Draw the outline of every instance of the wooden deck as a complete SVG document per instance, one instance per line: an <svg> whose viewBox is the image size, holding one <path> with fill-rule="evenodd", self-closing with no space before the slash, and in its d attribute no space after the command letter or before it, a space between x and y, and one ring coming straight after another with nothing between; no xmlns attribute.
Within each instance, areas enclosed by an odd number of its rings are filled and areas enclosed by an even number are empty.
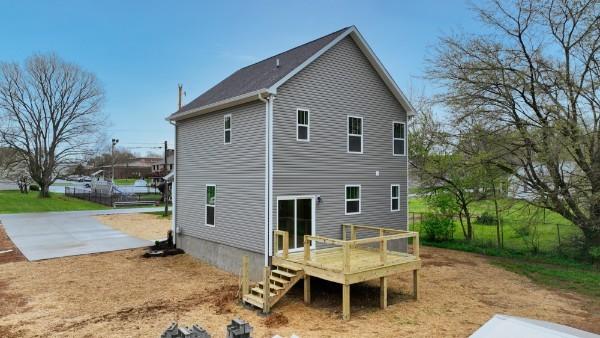
<svg viewBox="0 0 600 338"><path fill-rule="evenodd" d="M279 248L278 241L282 240L282 250L278 251L272 258L272 266L282 266L303 272L304 278L304 299L306 303L310 303L310 277L312 276L338 283L343 285L343 319L350 319L350 285L356 283L374 279L380 279L380 308L387 308L387 277L395 274L412 271L413 275L413 290L415 299L419 298L419 270L421 266L421 261L419 257L419 238L418 233L414 232L360 225L346 225L342 226L342 239L333 239L320 236L304 236L304 251L290 253L288 249L288 232L280 231L274 231L275 248ZM392 247L402 247L396 242L404 242L407 246L412 238L412 251L408 252L389 250L389 243L398 244ZM311 249L313 242L324 248ZM359 231L365 233L362 239L357 239Z"/></svg>
<svg viewBox="0 0 600 338"><path fill-rule="evenodd" d="M273 257L273 265L284 264L303 269L307 274L330 281L342 284L352 284L372 279L420 268L420 259L414 255L401 252L396 252L388 251L386 263L381 263L381 255L378 250L363 248L354 248L350 250L349 257L349 270L344 272L344 250L341 246L323 249L311 249L310 261L304 262L304 252L300 252L290 253L286 259L279 256Z"/></svg>

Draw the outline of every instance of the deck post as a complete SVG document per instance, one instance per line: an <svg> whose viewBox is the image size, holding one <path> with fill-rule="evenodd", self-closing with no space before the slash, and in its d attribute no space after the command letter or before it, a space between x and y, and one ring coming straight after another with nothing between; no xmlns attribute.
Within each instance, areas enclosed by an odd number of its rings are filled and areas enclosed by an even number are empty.
<svg viewBox="0 0 600 338"><path fill-rule="evenodd" d="M414 269L416 270L413 270L413 295L415 300L418 300L420 296L419 293L419 269Z"/></svg>
<svg viewBox="0 0 600 338"><path fill-rule="evenodd" d="M346 224L342 224L342 240L345 241L347 240L347 233Z"/></svg>
<svg viewBox="0 0 600 338"><path fill-rule="evenodd" d="M356 240L356 228L354 224L352 224L351 227L351 240Z"/></svg>
<svg viewBox="0 0 600 338"><path fill-rule="evenodd" d="M308 235L304 235L304 263L305 263L310 260L310 241L308 237L309 237Z"/></svg>
<svg viewBox="0 0 600 338"><path fill-rule="evenodd" d="M350 284L343 284L343 319L345 320L349 320L350 318Z"/></svg>
<svg viewBox="0 0 600 338"><path fill-rule="evenodd" d="M383 276L385 277L380 277L380 308L382 309L386 309L387 305L387 277Z"/></svg>
<svg viewBox="0 0 600 338"><path fill-rule="evenodd" d="M243 256L242 267L242 297L248 294L249 292L249 276L248 272L249 258L248 256Z"/></svg>
<svg viewBox="0 0 600 338"><path fill-rule="evenodd" d="M345 273L349 273L351 268L350 264L350 260L351 254L350 255L351 247L349 243L345 243L343 246L343 270Z"/></svg>
<svg viewBox="0 0 600 338"><path fill-rule="evenodd" d="M311 302L311 292L310 285L311 283L310 279L310 275L306 275L305 273L304 280L304 300L305 304L310 304Z"/></svg>
<svg viewBox="0 0 600 338"><path fill-rule="evenodd" d="M286 259L288 258L289 244L289 234L286 230L283 235L283 258Z"/></svg>
<svg viewBox="0 0 600 338"><path fill-rule="evenodd" d="M415 235L415 236L413 239L413 255L419 258L420 253L419 240L419 234L418 231Z"/></svg>
<svg viewBox="0 0 600 338"><path fill-rule="evenodd" d="M381 239L380 244L380 260L383 265L385 265L387 260L387 240L385 239Z"/></svg>
<svg viewBox="0 0 600 338"><path fill-rule="evenodd" d="M265 265L264 269L263 282L264 282L263 287L263 313L269 313L270 309L270 267Z"/></svg>

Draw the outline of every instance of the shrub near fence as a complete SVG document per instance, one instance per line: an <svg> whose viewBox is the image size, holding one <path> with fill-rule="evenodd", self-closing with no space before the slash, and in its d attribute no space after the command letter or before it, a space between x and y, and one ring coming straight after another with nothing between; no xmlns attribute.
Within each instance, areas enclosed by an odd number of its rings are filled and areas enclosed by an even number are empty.
<svg viewBox="0 0 600 338"><path fill-rule="evenodd" d="M72 187L65 187L65 195L68 196L90 201L112 207L114 202L132 202L144 200L141 195L133 194L127 194L117 193L111 194L96 190L84 189Z"/></svg>
<svg viewBox="0 0 600 338"><path fill-rule="evenodd" d="M529 224L528 229L523 229L528 220L519 221L514 219L509 221L502 219L503 237L504 248L522 251L535 251L534 246L541 252L550 252L560 250L564 247L571 245L572 238L581 234L580 229L571 223L558 223L541 221L533 224ZM482 215L472 215L472 223L474 236L473 243L485 246L497 246L497 241L496 224L483 224L477 223L477 218ZM409 212L409 225L411 230L422 232L424 231L423 222L429 218L436 218L435 214L429 213ZM455 225L454 239L465 240L459 220L454 218Z"/></svg>

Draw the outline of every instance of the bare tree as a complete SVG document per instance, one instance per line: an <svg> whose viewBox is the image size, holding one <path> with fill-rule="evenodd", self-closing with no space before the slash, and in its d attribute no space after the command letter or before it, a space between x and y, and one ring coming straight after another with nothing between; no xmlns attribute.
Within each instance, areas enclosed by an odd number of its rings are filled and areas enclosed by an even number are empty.
<svg viewBox="0 0 600 338"><path fill-rule="evenodd" d="M432 59L429 75L447 87L447 92L442 98L454 114L457 125L467 120L478 120L494 135L496 153L492 155L494 163L512 175L537 194L536 204L554 210L580 227L589 246L600 246L600 101L598 97L600 74L600 6L597 0L578 1L572 0L521 0L510 2L494 0L484 7L475 8L481 20L492 31L488 34L443 37L436 57Z"/></svg>
<svg viewBox="0 0 600 338"><path fill-rule="evenodd" d="M15 151L17 155L17 164L24 164L32 180L40 186L40 197L49 197L49 187L60 173L69 165L80 161L97 143L96 135L102 128L103 118L99 115L104 95L95 75L83 70L78 66L64 61L52 53L47 55L35 55L26 60L24 68L14 63L0 63L0 142L5 146Z"/></svg>

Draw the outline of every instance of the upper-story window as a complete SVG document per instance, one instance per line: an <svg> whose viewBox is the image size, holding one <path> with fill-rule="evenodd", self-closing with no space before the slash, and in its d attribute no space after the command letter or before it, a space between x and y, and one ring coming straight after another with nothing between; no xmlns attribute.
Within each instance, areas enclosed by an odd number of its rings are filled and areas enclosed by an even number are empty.
<svg viewBox="0 0 600 338"><path fill-rule="evenodd" d="M305 109L297 109L297 141L304 141L308 142L310 139L310 131L309 114L309 110Z"/></svg>
<svg viewBox="0 0 600 338"><path fill-rule="evenodd" d="M406 132L405 123L401 122L393 122L393 156L401 156L405 155L406 151Z"/></svg>
<svg viewBox="0 0 600 338"><path fill-rule="evenodd" d="M224 144L230 144L231 142L231 114L228 114L224 116Z"/></svg>
<svg viewBox="0 0 600 338"><path fill-rule="evenodd" d="M350 153L363 153L363 121L362 117L348 116L348 123L347 146L347 151Z"/></svg>

